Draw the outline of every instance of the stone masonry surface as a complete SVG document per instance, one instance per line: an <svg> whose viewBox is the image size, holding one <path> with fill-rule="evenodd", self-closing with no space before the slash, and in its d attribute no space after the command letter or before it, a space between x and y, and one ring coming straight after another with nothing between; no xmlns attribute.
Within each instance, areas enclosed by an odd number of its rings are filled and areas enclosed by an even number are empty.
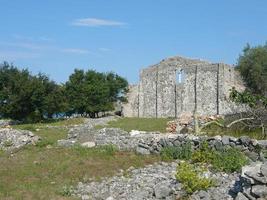
<svg viewBox="0 0 267 200"><path fill-rule="evenodd" d="M244 90L244 86L240 76L234 69L232 66L221 63L211 63L200 60L184 58L177 56L162 60L159 64L157 64L140 71L140 81L138 85L129 86L130 91L128 94L128 103L123 105L123 115L127 117L176 117L185 112L196 112L201 115L211 115L218 114L222 115L236 113L244 111L246 108L235 104L229 101L230 88L234 87L238 90Z"/></svg>

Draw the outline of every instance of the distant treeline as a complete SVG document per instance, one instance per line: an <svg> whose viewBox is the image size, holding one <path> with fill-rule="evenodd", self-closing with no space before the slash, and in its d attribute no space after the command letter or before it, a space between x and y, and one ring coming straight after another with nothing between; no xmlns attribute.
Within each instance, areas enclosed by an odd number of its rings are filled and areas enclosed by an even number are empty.
<svg viewBox="0 0 267 200"><path fill-rule="evenodd" d="M112 72L106 73L102 73L91 70L86 71L77 69L69 77L68 81L64 84L58 84L45 75L40 73L37 75L33 75L26 69L21 70L11 64L5 62L0 65L0 118L9 118L26 122L36 122L52 118L57 115L71 116L73 114L88 115L91 117L98 117L99 112L106 112L114 109L114 103L118 101L126 101L125 94L127 92L128 84L127 80Z"/></svg>

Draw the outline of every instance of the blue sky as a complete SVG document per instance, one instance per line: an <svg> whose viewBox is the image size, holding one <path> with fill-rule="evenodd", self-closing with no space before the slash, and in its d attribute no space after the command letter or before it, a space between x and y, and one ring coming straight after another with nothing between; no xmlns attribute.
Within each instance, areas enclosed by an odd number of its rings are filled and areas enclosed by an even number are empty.
<svg viewBox="0 0 267 200"><path fill-rule="evenodd" d="M125 77L132 83L137 83L140 69L156 63L167 57L178 55L195 58L200 58L214 62L224 62L230 64L235 64L239 55L247 42L253 45L264 44L267 40L267 0L261 0L136 0L47 0L43 1L31 0L0 0L1 9L0 14L0 62L8 61L21 68L27 68L34 73L43 72L58 82L66 81L75 68L92 69L99 71L113 71Z"/></svg>

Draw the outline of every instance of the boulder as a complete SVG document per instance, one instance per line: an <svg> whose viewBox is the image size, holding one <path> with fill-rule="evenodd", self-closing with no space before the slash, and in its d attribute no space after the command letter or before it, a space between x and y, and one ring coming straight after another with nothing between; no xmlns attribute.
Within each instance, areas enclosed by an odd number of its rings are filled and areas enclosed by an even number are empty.
<svg viewBox="0 0 267 200"><path fill-rule="evenodd" d="M158 199L162 199L168 197L171 193L172 191L170 185L171 185L170 182L166 181L165 182L157 183L159 184L155 185L154 190L155 197Z"/></svg>
<svg viewBox="0 0 267 200"><path fill-rule="evenodd" d="M258 198L262 198L266 197L267 199L267 186L265 185L256 185L252 186L252 188L251 193L253 194Z"/></svg>

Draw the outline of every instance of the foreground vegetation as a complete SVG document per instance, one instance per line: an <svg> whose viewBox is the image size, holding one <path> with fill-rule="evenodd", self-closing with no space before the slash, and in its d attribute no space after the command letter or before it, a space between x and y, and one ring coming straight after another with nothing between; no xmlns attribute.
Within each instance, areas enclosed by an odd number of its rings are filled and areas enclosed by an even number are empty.
<svg viewBox="0 0 267 200"><path fill-rule="evenodd" d="M0 153L0 200L17 200L21 199L34 200L38 199L42 200L51 199L75 199L69 196L68 188L73 185L75 186L79 181L99 180L102 177L111 176L117 173L119 169L126 169L132 166L137 167L141 167L147 164L151 164L161 159L157 156L143 156L128 152L119 152L112 146L105 146L101 148L96 148L90 149L77 146L70 148L57 147L56 143L58 139L66 138L67 133L67 129L60 126L66 123L65 121L53 123L59 127L46 128L46 124L40 124L20 125L15 127L20 129L24 128L29 129L44 139L35 145L37 146L28 146L13 155L7 154L3 152ZM76 124L73 119L72 124ZM75 121L80 124L80 120ZM41 129L38 131L35 129Z"/></svg>
<svg viewBox="0 0 267 200"><path fill-rule="evenodd" d="M182 185L187 194L191 194L199 190L207 190L208 188L216 185L216 182L211 178L204 176L208 171L219 172L233 173L234 172L240 172L242 167L247 164L248 164L249 160L240 150L233 148L224 149L220 150L215 150L209 147L207 142L200 143L200 148L194 151L192 149L191 143L189 142L177 147L172 146L166 147L161 150L160 154L163 160L175 160L177 159L186 161L181 161L177 167L176 178Z"/></svg>

